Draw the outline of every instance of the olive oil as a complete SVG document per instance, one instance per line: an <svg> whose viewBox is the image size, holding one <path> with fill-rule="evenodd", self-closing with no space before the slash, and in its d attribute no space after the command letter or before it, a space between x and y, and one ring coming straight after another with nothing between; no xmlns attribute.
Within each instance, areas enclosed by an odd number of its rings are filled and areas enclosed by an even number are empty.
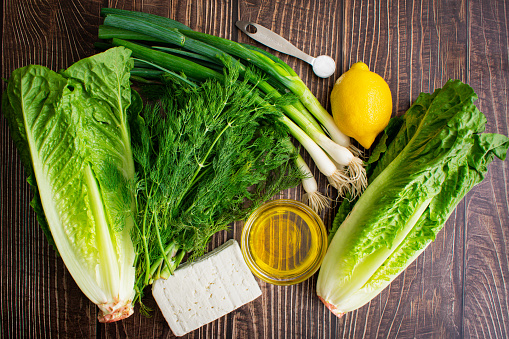
<svg viewBox="0 0 509 339"><path fill-rule="evenodd" d="M326 233L322 223L318 216L304 205L293 200L285 200L268 203L255 213L246 224L247 229L243 231L248 233L242 236L248 239L242 244L247 247L247 253L249 257L248 266L256 268L252 271L261 278L272 283L281 284L297 283L308 278L317 270L325 253L326 243Z"/></svg>

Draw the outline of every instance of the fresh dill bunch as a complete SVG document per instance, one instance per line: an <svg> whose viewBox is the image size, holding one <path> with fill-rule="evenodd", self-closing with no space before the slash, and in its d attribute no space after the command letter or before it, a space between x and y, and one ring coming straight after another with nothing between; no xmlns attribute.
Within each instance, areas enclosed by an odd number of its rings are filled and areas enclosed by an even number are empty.
<svg viewBox="0 0 509 339"><path fill-rule="evenodd" d="M297 155L288 145L289 136L284 126L277 121L281 114L277 107L260 97L258 90L245 79L239 80L237 69L231 66L225 73L224 81L208 81L196 86L192 83L171 81L166 84L162 96L156 101L146 106L142 114L131 118L132 143L138 178L135 191L137 210L133 240L136 249L137 291L141 294L145 286L160 277L168 277L179 264L184 255L188 254L191 260L204 252L211 236L235 221L244 219L262 203L282 190L297 185L301 178L300 172L295 166L293 160Z"/></svg>

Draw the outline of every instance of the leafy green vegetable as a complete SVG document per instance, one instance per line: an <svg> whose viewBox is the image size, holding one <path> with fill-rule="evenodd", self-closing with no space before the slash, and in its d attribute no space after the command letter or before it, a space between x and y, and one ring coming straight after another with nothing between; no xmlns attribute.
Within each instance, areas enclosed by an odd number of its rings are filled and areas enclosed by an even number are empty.
<svg viewBox="0 0 509 339"><path fill-rule="evenodd" d="M284 126L276 121L281 111L258 96L258 91L245 81L238 82L237 68L232 67L221 80L209 80L198 86L185 82L170 81L159 101L144 108L143 116L137 116L132 125L134 156L139 177L136 193L139 214L136 219L136 251L139 255L136 262L137 278L136 289L141 295L145 286L160 277L168 277L178 265L185 254L190 253L192 257L202 255L211 236L234 221L244 219L258 206L281 190L297 185L301 178L297 168L291 160L296 157Z"/></svg>
<svg viewBox="0 0 509 339"><path fill-rule="evenodd" d="M135 175L126 111L131 101L129 74L132 64L129 49L116 48L80 61L58 74L42 66L31 65L15 70L10 79L2 100L4 113L9 122L12 135L28 174L35 196L32 204L38 215L38 219L52 243L56 246L69 271L80 288L91 301L98 305L101 311L99 320L105 322L119 320L133 313L131 302L134 295L135 270L133 266L135 254L130 235L133 224L132 218L134 203L130 190Z"/></svg>
<svg viewBox="0 0 509 339"><path fill-rule="evenodd" d="M368 302L379 293L416 258L431 243L459 202L472 187L483 180L488 165L495 156L503 160L509 146L509 139L503 135L480 133L484 130L486 119L473 103L477 98L472 89L459 81L449 81L444 87L431 94L422 94L402 118L396 120L388 126L370 161L370 184L351 210L348 202L341 209L334 224L342 223L333 238L320 270L317 286L317 292L322 301L338 316L358 308Z"/></svg>
<svg viewBox="0 0 509 339"><path fill-rule="evenodd" d="M168 74L172 72L185 73L186 77L195 81L203 81L203 78L216 78L222 75L222 67L228 64L238 64L240 76L246 77L244 65L249 65L264 73L266 79L256 84L259 89L271 97L272 102L279 101L284 97L288 98L287 92L291 92L293 99L285 104L279 104L284 113L280 120L287 126L290 133L309 153L318 169L326 176L329 183L338 190L340 197L348 193L355 196L363 191L367 183L363 162L358 156L361 151L350 143L350 138L340 132L329 113L324 109L298 76L288 65L278 58L252 46L241 44L225 39L183 28L180 23L167 18L157 17L148 17L144 13L103 9L100 13L105 16L104 23L99 29L99 39L109 39L114 46L122 46L132 49L134 57L147 62L145 66L136 68L133 72L133 76L146 82L161 73ZM319 211L322 205L313 202L328 200L315 189L305 192L312 199L307 199L312 208ZM95 45L104 49L104 42ZM168 48L168 44L179 48ZM304 189L312 186L303 184ZM141 46L140 41L147 43ZM147 69L148 64L153 69Z"/></svg>

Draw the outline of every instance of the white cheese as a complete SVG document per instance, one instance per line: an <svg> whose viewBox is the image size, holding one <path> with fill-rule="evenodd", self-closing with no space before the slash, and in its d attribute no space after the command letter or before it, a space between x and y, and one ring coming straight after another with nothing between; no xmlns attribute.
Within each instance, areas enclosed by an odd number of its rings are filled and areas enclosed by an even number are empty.
<svg viewBox="0 0 509 339"><path fill-rule="evenodd" d="M176 336L181 336L221 317L241 306L255 299L261 295L261 291L256 280L245 263L238 242L232 239L219 247L191 263L181 266L167 280L161 279L154 282L152 286L152 293L168 324Z"/></svg>

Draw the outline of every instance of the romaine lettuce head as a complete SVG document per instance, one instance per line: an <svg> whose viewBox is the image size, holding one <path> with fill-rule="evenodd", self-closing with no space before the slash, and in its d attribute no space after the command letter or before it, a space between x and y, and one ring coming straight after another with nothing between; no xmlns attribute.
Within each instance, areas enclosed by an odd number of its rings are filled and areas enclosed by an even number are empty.
<svg viewBox="0 0 509 339"><path fill-rule="evenodd" d="M368 162L369 186L350 211L351 203L342 206L334 223L336 227L341 223L332 240L321 267L317 284L317 293L330 310L339 316L363 306L379 293L411 263L415 260L434 239L465 194L475 185L483 180L489 164L495 156L503 160L509 146L509 139L504 135L483 133L487 119L474 105L477 96L469 86L456 80L447 82L445 86L431 94L422 93L404 116L390 123Z"/></svg>
<svg viewBox="0 0 509 339"><path fill-rule="evenodd" d="M50 240L56 247L70 273L84 294L101 309L99 320L105 322L119 320L133 313L131 302L134 296L135 271L133 266L135 255L130 235L133 224L134 203L130 188L134 179L134 167L126 111L131 101L129 74L132 64L129 50L122 48L113 48L103 53L81 60L65 70L56 73L43 66L31 65L13 71L3 98L3 110L9 122L11 132L34 189L35 196L32 205L38 214L38 219Z"/></svg>

